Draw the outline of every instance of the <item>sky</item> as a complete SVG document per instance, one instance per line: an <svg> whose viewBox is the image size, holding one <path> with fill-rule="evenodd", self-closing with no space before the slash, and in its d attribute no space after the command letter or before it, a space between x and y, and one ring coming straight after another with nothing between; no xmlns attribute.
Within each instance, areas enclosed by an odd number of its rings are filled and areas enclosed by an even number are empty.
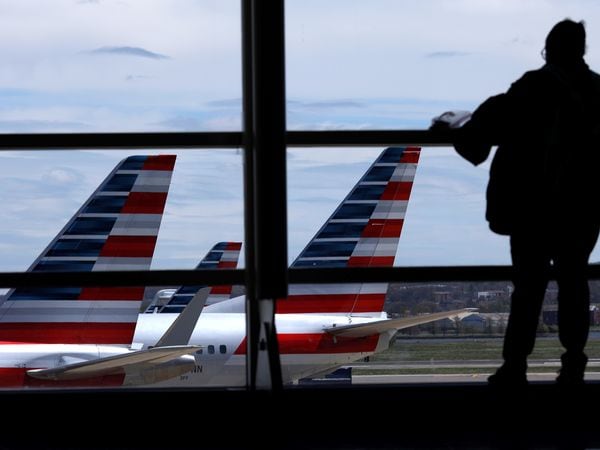
<svg viewBox="0 0 600 450"><path fill-rule="evenodd" d="M241 62L240 1L229 0L0 0L0 133L131 131L241 131ZM451 109L472 110L487 97L505 91L521 74L544 64L539 52L552 25L566 17L587 22L589 66L600 71L600 1L586 0L289 0L285 2L287 125L289 130L426 129L434 116ZM452 148L423 148L395 264L401 266L509 264L508 239L490 233L484 218L489 161L475 168L456 155ZM72 152L60 151L0 152L0 200L3 208L0 223L0 271L24 271L118 162L130 154L173 153L169 151L92 150ZM178 156L152 269L193 268L216 241L243 239L242 150L173 150ZM289 258L291 263L383 148L293 148L288 150L288 186ZM598 248L591 260L600 260Z"/></svg>

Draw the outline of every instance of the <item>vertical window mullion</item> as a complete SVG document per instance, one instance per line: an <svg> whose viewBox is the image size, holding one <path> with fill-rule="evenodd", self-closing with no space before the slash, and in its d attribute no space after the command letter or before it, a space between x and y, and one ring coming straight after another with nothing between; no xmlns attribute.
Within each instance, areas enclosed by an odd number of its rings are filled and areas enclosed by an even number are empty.
<svg viewBox="0 0 600 450"><path fill-rule="evenodd" d="M248 279L252 285L246 302L248 343L247 349L248 383L250 389L261 388L276 389L281 387L281 371L275 325L275 299L287 296L287 252L286 133L284 35L284 1L242 0L244 107L245 162L246 188L245 194L247 251L246 256L251 265L247 269Z"/></svg>

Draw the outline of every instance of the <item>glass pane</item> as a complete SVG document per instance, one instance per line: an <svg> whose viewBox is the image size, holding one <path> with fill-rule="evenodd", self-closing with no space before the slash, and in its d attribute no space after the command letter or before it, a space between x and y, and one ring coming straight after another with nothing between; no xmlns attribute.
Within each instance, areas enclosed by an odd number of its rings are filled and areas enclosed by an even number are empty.
<svg viewBox="0 0 600 450"><path fill-rule="evenodd" d="M492 234L485 220L485 194L489 165L474 168L463 160L450 148L393 147L384 149L345 148L304 148L288 150L289 246L292 267L349 267L495 265L510 265L508 237ZM290 285L288 298L278 301L278 334L285 380L303 385L435 382L484 382L499 364L513 286L510 281L480 282L436 281L415 283L366 283ZM562 351L557 332L557 286L549 283L538 330L539 337L529 361L531 380L554 381ZM592 330L586 351L592 358L600 356L599 314L597 304L590 309ZM594 279L590 283L592 303L600 296L600 283ZM600 379L600 372L591 364L586 370L586 379ZM599 253L596 249L590 261L597 261Z"/></svg>
<svg viewBox="0 0 600 450"><path fill-rule="evenodd" d="M236 0L182 0L174 2L136 0L126 2L112 1L35 1L17 2L1 0L0 37L3 59L0 71L0 133L29 132L204 131L241 130L241 63L240 2Z"/></svg>
<svg viewBox="0 0 600 450"><path fill-rule="evenodd" d="M62 287L24 287L0 292L0 387L132 386L167 387L224 387L245 385L245 307L243 286L217 285L190 285L83 287L77 286L77 273L90 271L168 269L230 269L244 266L242 244L243 233L242 156L238 150L165 150L158 152L93 151L1 152L0 195L3 205L3 219L0 223L0 245L3 255L0 271L74 271L73 284ZM103 357L115 356L128 367L125 376L119 366L105 372L94 367ZM165 354L157 365L139 351ZM71 372L72 364L85 363L85 374ZM188 346L177 351L167 348L174 346ZM228 315L218 314L225 308ZM34 373L29 369L44 369Z"/></svg>
<svg viewBox="0 0 600 450"><path fill-rule="evenodd" d="M485 219L485 192L489 169L489 161L475 168L466 162L452 149L427 147L421 149L408 201L396 214L405 214L396 250L388 256L395 256L394 266L438 266L510 264L510 255L507 239L490 232ZM362 175L372 176L376 172L368 169L384 149L344 148L302 148L288 150L289 248L290 264L296 259L322 226L319 237L331 240L343 236L356 240L360 231L348 220L354 216L364 221L373 214L373 205L381 194L375 190L378 181L369 181L352 192ZM325 223L351 191L350 202L340 207L333 218L335 223ZM307 252L301 260L314 262L318 259Z"/></svg>
<svg viewBox="0 0 600 450"><path fill-rule="evenodd" d="M515 79L526 71L540 67L544 62L540 54L547 34L553 25L566 17L587 22L589 61L592 68L600 66L600 54L596 51L600 44L600 4L588 1L536 0L524 2L520 1L434 0L428 1L364 0L286 0L286 60L288 104L288 128L293 129L420 129L429 127L431 118L447 110L471 110L488 96L505 91Z"/></svg>

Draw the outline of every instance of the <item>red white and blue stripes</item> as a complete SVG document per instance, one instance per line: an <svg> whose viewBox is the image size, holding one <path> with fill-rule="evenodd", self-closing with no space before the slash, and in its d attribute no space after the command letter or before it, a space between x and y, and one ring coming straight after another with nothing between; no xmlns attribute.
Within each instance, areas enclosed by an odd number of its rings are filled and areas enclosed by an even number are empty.
<svg viewBox="0 0 600 450"><path fill-rule="evenodd" d="M119 270L149 270L165 205L175 161L176 155L158 155L154 156L132 156L122 160L27 271L96 271ZM0 340L21 342L62 343L130 344L144 293L144 286L136 287L98 287L20 288L10 291L7 299L0 307Z"/></svg>
<svg viewBox="0 0 600 450"><path fill-rule="evenodd" d="M214 254L209 256L214 261L205 261L205 268L210 268L211 266L216 269L236 269L238 264L242 243L240 242L222 242L213 247ZM233 285L216 285L211 287L211 290L207 299L206 305L217 303L230 298L232 293Z"/></svg>
<svg viewBox="0 0 600 450"><path fill-rule="evenodd" d="M386 148L295 261L291 267L357 267L392 266L394 261L420 154L420 147L392 147ZM367 314L380 313L383 309L388 283L369 284L344 284L291 285L289 296L277 302L277 313L302 313Z"/></svg>
<svg viewBox="0 0 600 450"><path fill-rule="evenodd" d="M240 242L220 242L215 244L198 265L196 269L210 270L227 269L235 269L237 266L242 243ZM181 286L173 295L165 305L160 306L150 305L146 313L181 313L198 291L207 286L201 285L193 286ZM232 291L232 285L218 285L212 286L208 297L205 304L208 305L230 299Z"/></svg>

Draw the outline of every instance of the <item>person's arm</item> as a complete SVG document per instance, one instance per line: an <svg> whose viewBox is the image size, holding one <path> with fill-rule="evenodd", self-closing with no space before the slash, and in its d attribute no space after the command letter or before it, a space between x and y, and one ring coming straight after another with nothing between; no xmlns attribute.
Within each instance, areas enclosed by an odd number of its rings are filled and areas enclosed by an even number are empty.
<svg viewBox="0 0 600 450"><path fill-rule="evenodd" d="M456 150L461 156L476 166L486 160L489 155L492 146L498 143L504 120L507 113L507 101L506 94L500 94L491 97L484 101L473 113L470 120L457 130L457 137L453 143Z"/></svg>

